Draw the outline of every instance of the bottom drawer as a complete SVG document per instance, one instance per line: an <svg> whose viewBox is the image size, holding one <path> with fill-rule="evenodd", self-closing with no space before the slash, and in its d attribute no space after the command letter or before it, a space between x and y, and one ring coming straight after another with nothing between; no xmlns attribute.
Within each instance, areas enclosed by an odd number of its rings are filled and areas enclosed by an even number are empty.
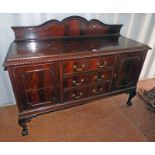
<svg viewBox="0 0 155 155"><path fill-rule="evenodd" d="M68 91L64 93L64 101L66 102L68 101L81 99L83 98L90 97L94 96L94 97L101 94L105 94L105 93L109 92L109 82L106 83L97 85L85 87L86 88L73 89L75 90Z"/></svg>

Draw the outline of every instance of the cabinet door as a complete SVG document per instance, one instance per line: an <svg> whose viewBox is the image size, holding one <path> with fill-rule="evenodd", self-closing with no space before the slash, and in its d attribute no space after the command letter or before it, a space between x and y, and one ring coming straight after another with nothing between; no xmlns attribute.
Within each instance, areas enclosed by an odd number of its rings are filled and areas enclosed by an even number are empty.
<svg viewBox="0 0 155 155"><path fill-rule="evenodd" d="M14 69L14 73L17 87L18 87L18 91L17 93L20 97L20 103L22 107L23 110L27 110L41 107L50 105L55 104L59 102L59 64L53 63L55 64L48 64L36 65L24 67L17 67Z"/></svg>
<svg viewBox="0 0 155 155"><path fill-rule="evenodd" d="M136 86L138 80L143 64L146 53L147 52L132 52L134 53L120 54L117 57L117 62L116 66L115 71L113 82L113 86L112 89L115 90L119 89L126 88L133 86Z"/></svg>

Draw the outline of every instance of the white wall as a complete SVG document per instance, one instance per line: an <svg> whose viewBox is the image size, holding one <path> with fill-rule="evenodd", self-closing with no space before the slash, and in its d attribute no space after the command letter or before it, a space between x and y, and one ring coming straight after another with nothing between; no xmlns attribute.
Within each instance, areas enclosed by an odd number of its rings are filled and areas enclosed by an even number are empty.
<svg viewBox="0 0 155 155"><path fill-rule="evenodd" d="M100 20L105 23L110 24L124 24L124 25L121 31L121 34L128 37L147 44L151 47L153 48L148 54L141 74L140 79L155 77L155 43L155 14L106 14L95 14L91 13L67 14L68 13L60 14L57 13L53 14L40 14L36 13L38 14L0 14L1 23L0 24L0 105L14 104L15 102L14 96L12 90L7 71L3 71L2 63L3 63L5 57L10 44L14 39L14 35L10 27L13 26L22 26L35 25L40 24L50 19L56 19L61 20L66 17L73 15L79 15L89 20L90 19L95 18Z"/></svg>

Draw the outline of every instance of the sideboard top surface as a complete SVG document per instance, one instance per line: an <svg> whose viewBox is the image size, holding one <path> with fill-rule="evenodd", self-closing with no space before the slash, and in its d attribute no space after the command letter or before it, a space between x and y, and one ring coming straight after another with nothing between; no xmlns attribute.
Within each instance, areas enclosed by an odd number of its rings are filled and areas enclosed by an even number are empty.
<svg viewBox="0 0 155 155"><path fill-rule="evenodd" d="M120 35L120 29L122 25L108 25L104 24L97 20L86 21L85 19L75 16L77 17L71 17L66 19L61 22L56 21L52 20L41 25L37 27L13 27L15 34L15 41L11 44L6 58L4 63L4 67L25 64L29 64L32 62L36 63L38 58L38 60L42 59L41 62L42 62L47 58L53 57L49 59L45 62L52 61L60 59L63 60L73 58L78 58L83 57L103 55L117 53L121 52L138 51L146 50L151 49L147 45L140 43L130 39L124 37ZM59 30L55 27L58 26L64 28L65 32L65 36L60 36ZM95 29L92 30L93 25L91 24L95 24ZM88 26L82 25L82 23L83 22ZM79 24L83 27L82 28L78 25ZM57 33L57 38L55 37ZM55 29L55 31L52 30Z"/></svg>

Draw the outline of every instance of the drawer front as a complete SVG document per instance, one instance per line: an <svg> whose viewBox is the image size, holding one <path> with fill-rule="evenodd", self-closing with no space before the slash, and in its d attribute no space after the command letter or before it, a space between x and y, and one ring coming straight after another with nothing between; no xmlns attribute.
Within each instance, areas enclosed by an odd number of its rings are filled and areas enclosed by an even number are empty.
<svg viewBox="0 0 155 155"><path fill-rule="evenodd" d="M80 72L92 70L102 69L108 67L112 67L114 64L114 58L116 57L112 56L106 56L104 57L93 58L83 59L77 60L67 61L63 62L64 74L66 74Z"/></svg>
<svg viewBox="0 0 155 155"><path fill-rule="evenodd" d="M69 91L65 92L64 95L64 100L65 102L69 101L78 100L88 97L92 97L93 96L95 97L99 95L104 94L108 92L109 92L109 86L110 86L109 82L105 82L107 83L92 86L86 87L82 89L83 88L76 89Z"/></svg>
<svg viewBox="0 0 155 155"><path fill-rule="evenodd" d="M109 81L112 79L112 70L103 70L105 71L91 72L87 73L83 73L70 77L64 78L64 89L69 88L80 86L84 86L85 85L94 83L98 82L102 82Z"/></svg>

